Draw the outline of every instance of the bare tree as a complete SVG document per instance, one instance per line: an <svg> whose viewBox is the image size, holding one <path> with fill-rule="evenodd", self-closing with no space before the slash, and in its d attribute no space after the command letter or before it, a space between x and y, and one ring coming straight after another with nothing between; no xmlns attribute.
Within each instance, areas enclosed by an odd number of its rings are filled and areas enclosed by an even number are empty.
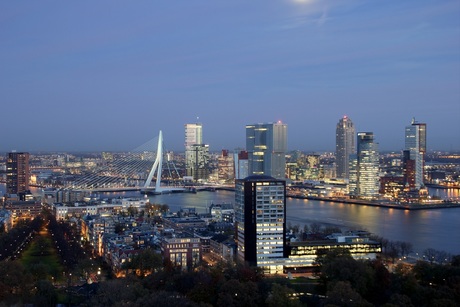
<svg viewBox="0 0 460 307"><path fill-rule="evenodd" d="M398 242L400 246L400 249L402 256L406 256L411 252L413 247L412 243L408 242Z"/></svg>
<svg viewBox="0 0 460 307"><path fill-rule="evenodd" d="M314 223L310 224L310 230L312 234L316 234L320 233L322 226L318 223Z"/></svg>

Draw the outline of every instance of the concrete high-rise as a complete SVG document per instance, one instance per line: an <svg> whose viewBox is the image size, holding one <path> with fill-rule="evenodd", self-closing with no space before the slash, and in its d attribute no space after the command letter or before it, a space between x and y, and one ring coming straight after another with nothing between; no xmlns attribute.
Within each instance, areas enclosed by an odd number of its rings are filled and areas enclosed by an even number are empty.
<svg viewBox="0 0 460 307"><path fill-rule="evenodd" d="M12 152L8 154L6 166L7 175L6 190L7 194L16 194L23 193L29 190L29 180L30 176L29 159L29 153L25 152Z"/></svg>
<svg viewBox="0 0 460 307"><path fill-rule="evenodd" d="M356 172L357 182L357 193L360 198L374 198L378 196L379 192L379 159L378 144L374 142L374 136L372 132L361 132L357 134L357 162L356 166L357 170Z"/></svg>
<svg viewBox="0 0 460 307"><path fill-rule="evenodd" d="M413 118L411 124L405 128L405 151L408 151L405 156L408 163L412 160L414 165L413 166L413 170L410 174L409 172L405 173L406 180L405 184L412 189L419 189L424 186L424 170L426 147L426 123L417 123Z"/></svg>
<svg viewBox="0 0 460 307"><path fill-rule="evenodd" d="M349 179L349 161L350 155L355 154L355 130L353 122L346 116L340 119L336 127L336 178Z"/></svg>
<svg viewBox="0 0 460 307"><path fill-rule="evenodd" d="M279 179L284 179L285 177L286 160L285 156L287 149L287 125L280 122L275 123L271 123L248 125L246 127L246 149L248 153L248 169L249 175L264 175L273 177Z"/></svg>
<svg viewBox="0 0 460 307"><path fill-rule="evenodd" d="M246 262L251 265L263 268L264 272L275 273L279 273L283 272L283 266L287 251L286 246L286 190L285 181L276 179L272 177L259 175L260 176L250 176L244 179L236 180L235 191L235 224L237 235L237 259L242 262Z"/></svg>

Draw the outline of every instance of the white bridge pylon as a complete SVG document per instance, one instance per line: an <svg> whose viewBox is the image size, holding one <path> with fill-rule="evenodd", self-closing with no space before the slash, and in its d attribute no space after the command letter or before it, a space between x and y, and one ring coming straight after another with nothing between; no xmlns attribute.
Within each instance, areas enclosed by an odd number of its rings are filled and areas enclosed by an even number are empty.
<svg viewBox="0 0 460 307"><path fill-rule="evenodd" d="M158 142L156 158L152 167L150 171L147 179L144 185L145 189L149 187L150 187L151 182L155 173L157 171L155 187L155 191L156 193L160 193L162 192L162 188L160 186L161 182L161 178L163 159L163 141L162 132L160 129L158 140Z"/></svg>

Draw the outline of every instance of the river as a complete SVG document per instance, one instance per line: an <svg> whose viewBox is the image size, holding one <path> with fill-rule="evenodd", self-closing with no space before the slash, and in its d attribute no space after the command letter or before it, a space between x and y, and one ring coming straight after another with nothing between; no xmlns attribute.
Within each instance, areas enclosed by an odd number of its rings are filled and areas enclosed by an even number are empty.
<svg viewBox="0 0 460 307"><path fill-rule="evenodd" d="M435 209L410 211L361 205L328 202L322 201L287 198L287 222L299 226L316 222L326 225L334 225L345 228L363 229L392 241L403 241L412 243L414 252L420 253L429 248L445 251L452 254L460 254L460 208ZM204 213L211 204L234 203L234 192L224 191L217 191L213 192L203 191L195 194L191 193L180 193L149 196L152 203L169 205L171 211L177 211L182 208L193 207L200 213ZM458 195L458 190L450 191L434 190L434 194L441 196ZM116 194L120 196L133 197L141 197L139 193L130 192ZM112 197L114 194L105 194L100 197ZM0 193L5 186L0 185Z"/></svg>

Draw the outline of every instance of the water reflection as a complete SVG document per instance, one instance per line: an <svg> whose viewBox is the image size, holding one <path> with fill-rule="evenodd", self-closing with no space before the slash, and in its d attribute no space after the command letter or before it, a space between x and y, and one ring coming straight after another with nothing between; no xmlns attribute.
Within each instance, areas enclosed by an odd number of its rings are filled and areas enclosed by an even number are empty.
<svg viewBox="0 0 460 307"><path fill-rule="evenodd" d="M414 251L421 253L425 248L432 248L445 251L454 254L460 254L460 208L409 211L368 206L353 205L341 203L287 198L287 222L301 226L315 222L325 225L359 229L364 229L393 241L404 241L413 243ZM148 197L152 203L163 204L168 204L172 211L176 211L186 207L194 207L199 212L203 214L212 203L216 204L223 203L234 203L234 193L226 191L169 194ZM137 192L125 192L121 194L101 194L100 196L109 198L118 196L129 197L144 197ZM430 190L431 196L436 192L442 197L446 195L458 196L458 190Z"/></svg>

